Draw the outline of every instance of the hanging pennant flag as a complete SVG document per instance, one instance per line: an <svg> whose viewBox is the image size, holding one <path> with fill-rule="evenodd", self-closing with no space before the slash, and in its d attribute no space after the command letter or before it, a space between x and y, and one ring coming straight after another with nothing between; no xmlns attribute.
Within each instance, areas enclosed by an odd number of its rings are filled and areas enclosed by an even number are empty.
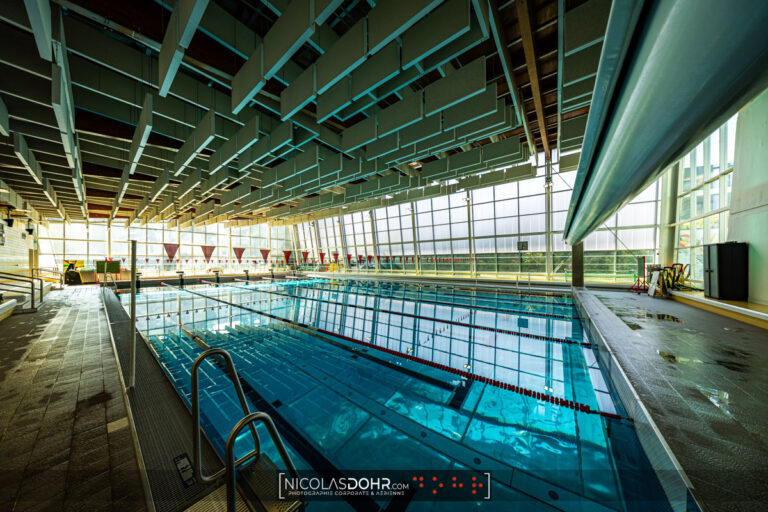
<svg viewBox="0 0 768 512"><path fill-rule="evenodd" d="M242 257L245 250L245 248L237 247L233 247L232 249L239 263L242 263Z"/></svg>
<svg viewBox="0 0 768 512"><path fill-rule="evenodd" d="M285 264L288 264L290 260L291 254L292 256L292 251L286 250L283 251L283 252L285 260Z"/></svg>
<svg viewBox="0 0 768 512"><path fill-rule="evenodd" d="M348 267L349 266L351 266L351 262L352 256L351 254L347 254Z"/></svg>
<svg viewBox="0 0 768 512"><path fill-rule="evenodd" d="M260 249L260 252L264 261L265 265L267 262L267 261L270 251L269 249Z"/></svg>
<svg viewBox="0 0 768 512"><path fill-rule="evenodd" d="M363 255L358 255L358 262L360 265L363 261Z"/></svg>
<svg viewBox="0 0 768 512"><path fill-rule="evenodd" d="M379 255L376 256L377 260L377 264L380 265L380 262L381 256Z"/></svg>
<svg viewBox="0 0 768 512"><path fill-rule="evenodd" d="M149 258L145 258L145 262L149 263L147 262L149 262Z"/></svg>
<svg viewBox="0 0 768 512"><path fill-rule="evenodd" d="M165 251L168 256L169 260L173 260L177 252L179 247L179 243L163 243Z"/></svg>
<svg viewBox="0 0 768 512"><path fill-rule="evenodd" d="M203 245L200 246L203 252L204 256L204 258L206 262L211 261L211 257L215 249L215 246Z"/></svg>
<svg viewBox="0 0 768 512"><path fill-rule="evenodd" d="M338 259L339 255L338 253L333 253L333 257L334 263L338 263Z"/></svg>
<svg viewBox="0 0 768 512"><path fill-rule="evenodd" d="M372 255L367 255L367 257L369 265L372 263L373 257Z"/></svg>
<svg viewBox="0 0 768 512"><path fill-rule="evenodd" d="M389 255L385 256L385 262L388 263L389 261L389 256L387 256Z"/></svg>
<svg viewBox="0 0 768 512"><path fill-rule="evenodd" d="M301 253L305 264L307 264L308 257L309 253L308 251L304 251Z"/></svg>
<svg viewBox="0 0 768 512"><path fill-rule="evenodd" d="M324 264L324 259L326 255L326 254L321 252L320 254L319 252L319 256L321 264Z"/></svg>

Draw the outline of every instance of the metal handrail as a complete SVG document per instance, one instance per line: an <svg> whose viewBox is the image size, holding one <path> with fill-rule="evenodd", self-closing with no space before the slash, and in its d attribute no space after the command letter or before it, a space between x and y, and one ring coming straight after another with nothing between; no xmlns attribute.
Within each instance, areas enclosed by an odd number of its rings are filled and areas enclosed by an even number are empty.
<svg viewBox="0 0 768 512"><path fill-rule="evenodd" d="M35 280L39 281L40 305L43 301L43 288L44 282L42 279L23 275L3 272L0 272L0 276L5 280L17 281L30 284L30 306L33 311L35 308ZM16 286L21 287L21 285L15 285L11 283L10 286Z"/></svg>
<svg viewBox="0 0 768 512"><path fill-rule="evenodd" d="M48 268L39 267L31 269L33 273L37 278L41 279L45 279L45 277L40 277L41 272L47 273L49 274L53 274L58 281L60 286L63 285L64 273L54 268Z"/></svg>
<svg viewBox="0 0 768 512"><path fill-rule="evenodd" d="M276 447L280 456L292 477L298 478L298 473L286 448L278 433L273 421L267 413L261 412L255 412L247 415L237 423L230 433L226 443L225 451L226 455L227 487L227 508L228 512L236 512L236 479L235 468L237 463L234 457L234 447L235 441L241 430L247 425L253 427L253 423L257 421L263 423Z"/></svg>
<svg viewBox="0 0 768 512"><path fill-rule="evenodd" d="M220 355L226 363L229 376L232 381L245 416L250 416L251 412L240 383L239 376L229 353L223 349L209 349L202 353L193 364L191 372L191 395L193 418L193 433L194 467L196 479L202 483L212 483L222 476L227 470L226 466L212 475L203 475L201 461L202 457L200 431L201 433L199 398L199 381L198 370L201 363L210 356ZM236 465L260 454L260 440L255 428L251 423L250 427L254 441L254 450L237 460Z"/></svg>
<svg viewBox="0 0 768 512"><path fill-rule="evenodd" d="M28 282L34 280L38 280L42 281L42 279L40 278L28 276L22 274L14 273L0 272L0 277L12 279L17 280L22 280Z"/></svg>

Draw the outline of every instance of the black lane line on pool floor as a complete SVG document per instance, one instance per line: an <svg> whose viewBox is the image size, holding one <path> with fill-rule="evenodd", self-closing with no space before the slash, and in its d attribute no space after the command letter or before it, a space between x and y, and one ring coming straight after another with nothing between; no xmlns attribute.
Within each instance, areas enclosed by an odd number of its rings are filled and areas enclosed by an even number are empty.
<svg viewBox="0 0 768 512"><path fill-rule="evenodd" d="M507 295L517 297L517 302L566 306L573 306L573 302L553 302L532 300L521 298L529 294L526 293L506 292L478 292L467 288L443 287L449 290L458 290L467 291L475 295L443 291L436 289L432 292L424 290L421 287L414 289L416 285L408 284L412 289L408 291L414 292L418 291L426 293L442 293L457 297L474 298L484 300L501 300L498 296L494 297L489 294L493 293ZM529 295L556 298L571 298L568 296L562 296L558 295L554 296L544 295L533 293ZM334 286L341 286L341 283L328 282L328 284ZM352 281L359 286L366 283L363 281ZM377 289L388 289L378 284ZM479 295L481 293L486 295Z"/></svg>
<svg viewBox="0 0 768 512"><path fill-rule="evenodd" d="M240 287L227 282L227 285L245 290L281 296L296 299L302 299L335 305L361 309L380 313L397 315L410 318L454 325L505 334L567 344L577 345L591 348L593 344L586 342L582 342L565 338L560 338L542 335L525 333L492 327L480 326L452 320L438 319L409 313L386 310L360 305L348 304L322 299L312 297L300 296L261 289ZM217 284L209 281L201 281L207 284Z"/></svg>
<svg viewBox="0 0 768 512"><path fill-rule="evenodd" d="M308 290L332 293L340 293L353 294L358 296L379 297L391 300L418 302L445 306L449 307L469 309L469 308L478 309L513 315L521 315L538 316L568 320L577 319L577 316L561 315L550 313L534 312L518 310L511 310L489 306L474 304L458 304L434 300L428 300L420 297L416 298L410 297L386 296L374 293L364 293L359 291L343 290L333 290L311 286L306 286L292 281L288 285ZM547 304L548 306L569 307L574 307L570 304ZM420 291L405 292L419 294L425 293ZM238 282L251 282L241 279L234 279ZM522 303L517 302L512 304L518 304L524 307Z"/></svg>
<svg viewBox="0 0 768 512"><path fill-rule="evenodd" d="M607 412L592 409L589 405L510 384L478 375L428 360L400 352L319 328L310 325L284 318L248 307L243 305L237 304L186 289L182 289L168 283L160 282L164 286L186 292L230 306L236 307L280 321L289 325L296 326L328 336L335 337L373 349L464 377L468 379L484 383L552 404L572 409L577 412L596 415L612 419L633 421L629 418Z"/></svg>

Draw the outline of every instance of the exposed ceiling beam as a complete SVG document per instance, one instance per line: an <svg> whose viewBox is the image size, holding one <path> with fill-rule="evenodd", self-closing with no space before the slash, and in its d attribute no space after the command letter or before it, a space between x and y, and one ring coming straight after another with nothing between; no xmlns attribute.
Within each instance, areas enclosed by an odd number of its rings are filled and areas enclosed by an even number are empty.
<svg viewBox="0 0 768 512"><path fill-rule="evenodd" d="M546 160L550 160L551 156L549 140L546 129L546 124L544 121L544 113L533 39L533 31L531 26L530 15L528 7L528 0L516 0L515 2L522 41L530 82L535 108Z"/></svg>
<svg viewBox="0 0 768 512"><path fill-rule="evenodd" d="M496 0L489 0L489 13L491 30L495 44L504 73L517 116L523 127L531 154L535 155L537 154L533 137L529 126L527 117L524 111L524 103L514 77L513 67L510 56L504 30Z"/></svg>
<svg viewBox="0 0 768 512"><path fill-rule="evenodd" d="M8 137L10 133L9 126L9 117L7 108L4 102L0 96L0 135Z"/></svg>
<svg viewBox="0 0 768 512"><path fill-rule="evenodd" d="M50 3L48 0L24 0L24 3L38 50L40 57L47 61L52 61L52 25Z"/></svg>
<svg viewBox="0 0 768 512"><path fill-rule="evenodd" d="M159 95L165 97L168 93L182 60L185 50L189 45L208 5L209 0L179 0L171 15L161 46L158 62L159 68Z"/></svg>

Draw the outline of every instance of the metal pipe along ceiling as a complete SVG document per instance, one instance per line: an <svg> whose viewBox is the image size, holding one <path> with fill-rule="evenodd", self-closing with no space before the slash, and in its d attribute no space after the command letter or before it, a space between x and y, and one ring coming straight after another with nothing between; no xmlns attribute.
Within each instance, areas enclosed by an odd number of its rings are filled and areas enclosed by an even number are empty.
<svg viewBox="0 0 768 512"><path fill-rule="evenodd" d="M611 11L595 87L595 100L589 116L583 149L564 233L565 239L572 244L581 241L619 208L660 175L665 168L709 134L752 98L768 86L768 2L764 0L668 0L646 1L638 11L638 3L630 0L615 0Z"/></svg>

